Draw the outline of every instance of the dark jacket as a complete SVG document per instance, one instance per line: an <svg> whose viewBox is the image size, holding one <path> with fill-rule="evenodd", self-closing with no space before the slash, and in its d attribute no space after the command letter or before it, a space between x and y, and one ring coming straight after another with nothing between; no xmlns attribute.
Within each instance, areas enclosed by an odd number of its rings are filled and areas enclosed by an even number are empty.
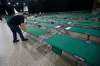
<svg viewBox="0 0 100 66"><path fill-rule="evenodd" d="M9 24L7 25L12 25L17 26L21 24L22 23L24 23L24 16L22 15L16 15L18 16L13 16L7 23Z"/></svg>
<svg viewBox="0 0 100 66"><path fill-rule="evenodd" d="M10 28L13 32L17 30L18 28L19 30L19 25L22 23L24 23L24 16L22 15L16 15L18 16L13 16L7 23Z"/></svg>

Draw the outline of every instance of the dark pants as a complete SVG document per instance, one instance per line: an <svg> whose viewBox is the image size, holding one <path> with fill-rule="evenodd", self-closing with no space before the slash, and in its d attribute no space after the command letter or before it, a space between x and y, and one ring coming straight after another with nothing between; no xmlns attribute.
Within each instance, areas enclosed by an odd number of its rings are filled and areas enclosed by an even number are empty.
<svg viewBox="0 0 100 66"><path fill-rule="evenodd" d="M13 36L13 40L17 40L17 33L18 33L22 41L24 38L24 37L20 28L18 27L20 26L9 25L10 28L12 32Z"/></svg>

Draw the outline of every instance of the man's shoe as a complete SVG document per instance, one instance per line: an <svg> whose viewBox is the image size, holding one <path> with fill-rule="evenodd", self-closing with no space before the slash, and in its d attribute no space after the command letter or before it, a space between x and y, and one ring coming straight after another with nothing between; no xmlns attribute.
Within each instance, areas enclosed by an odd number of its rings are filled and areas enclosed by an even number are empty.
<svg viewBox="0 0 100 66"><path fill-rule="evenodd" d="M13 43L15 43L19 42L19 40L13 40Z"/></svg>
<svg viewBox="0 0 100 66"><path fill-rule="evenodd" d="M26 39L22 39L22 41L28 41L28 39L24 38Z"/></svg>

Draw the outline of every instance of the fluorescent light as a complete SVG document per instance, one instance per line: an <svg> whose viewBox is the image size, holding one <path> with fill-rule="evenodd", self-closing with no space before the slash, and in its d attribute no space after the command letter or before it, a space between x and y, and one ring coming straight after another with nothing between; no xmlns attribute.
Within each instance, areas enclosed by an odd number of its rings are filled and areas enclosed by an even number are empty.
<svg viewBox="0 0 100 66"><path fill-rule="evenodd" d="M68 22L67 24L72 24L72 22Z"/></svg>
<svg viewBox="0 0 100 66"><path fill-rule="evenodd" d="M57 26L54 28L58 28L62 26Z"/></svg>
<svg viewBox="0 0 100 66"><path fill-rule="evenodd" d="M71 29L73 27L66 27L68 28L64 28L67 30Z"/></svg>

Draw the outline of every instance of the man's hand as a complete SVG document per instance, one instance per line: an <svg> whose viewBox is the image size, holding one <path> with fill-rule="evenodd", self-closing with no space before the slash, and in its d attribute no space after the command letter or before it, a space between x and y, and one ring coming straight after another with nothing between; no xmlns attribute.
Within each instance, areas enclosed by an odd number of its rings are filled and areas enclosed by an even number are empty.
<svg viewBox="0 0 100 66"><path fill-rule="evenodd" d="M24 31L26 31L26 24L25 23L21 23L20 28Z"/></svg>

